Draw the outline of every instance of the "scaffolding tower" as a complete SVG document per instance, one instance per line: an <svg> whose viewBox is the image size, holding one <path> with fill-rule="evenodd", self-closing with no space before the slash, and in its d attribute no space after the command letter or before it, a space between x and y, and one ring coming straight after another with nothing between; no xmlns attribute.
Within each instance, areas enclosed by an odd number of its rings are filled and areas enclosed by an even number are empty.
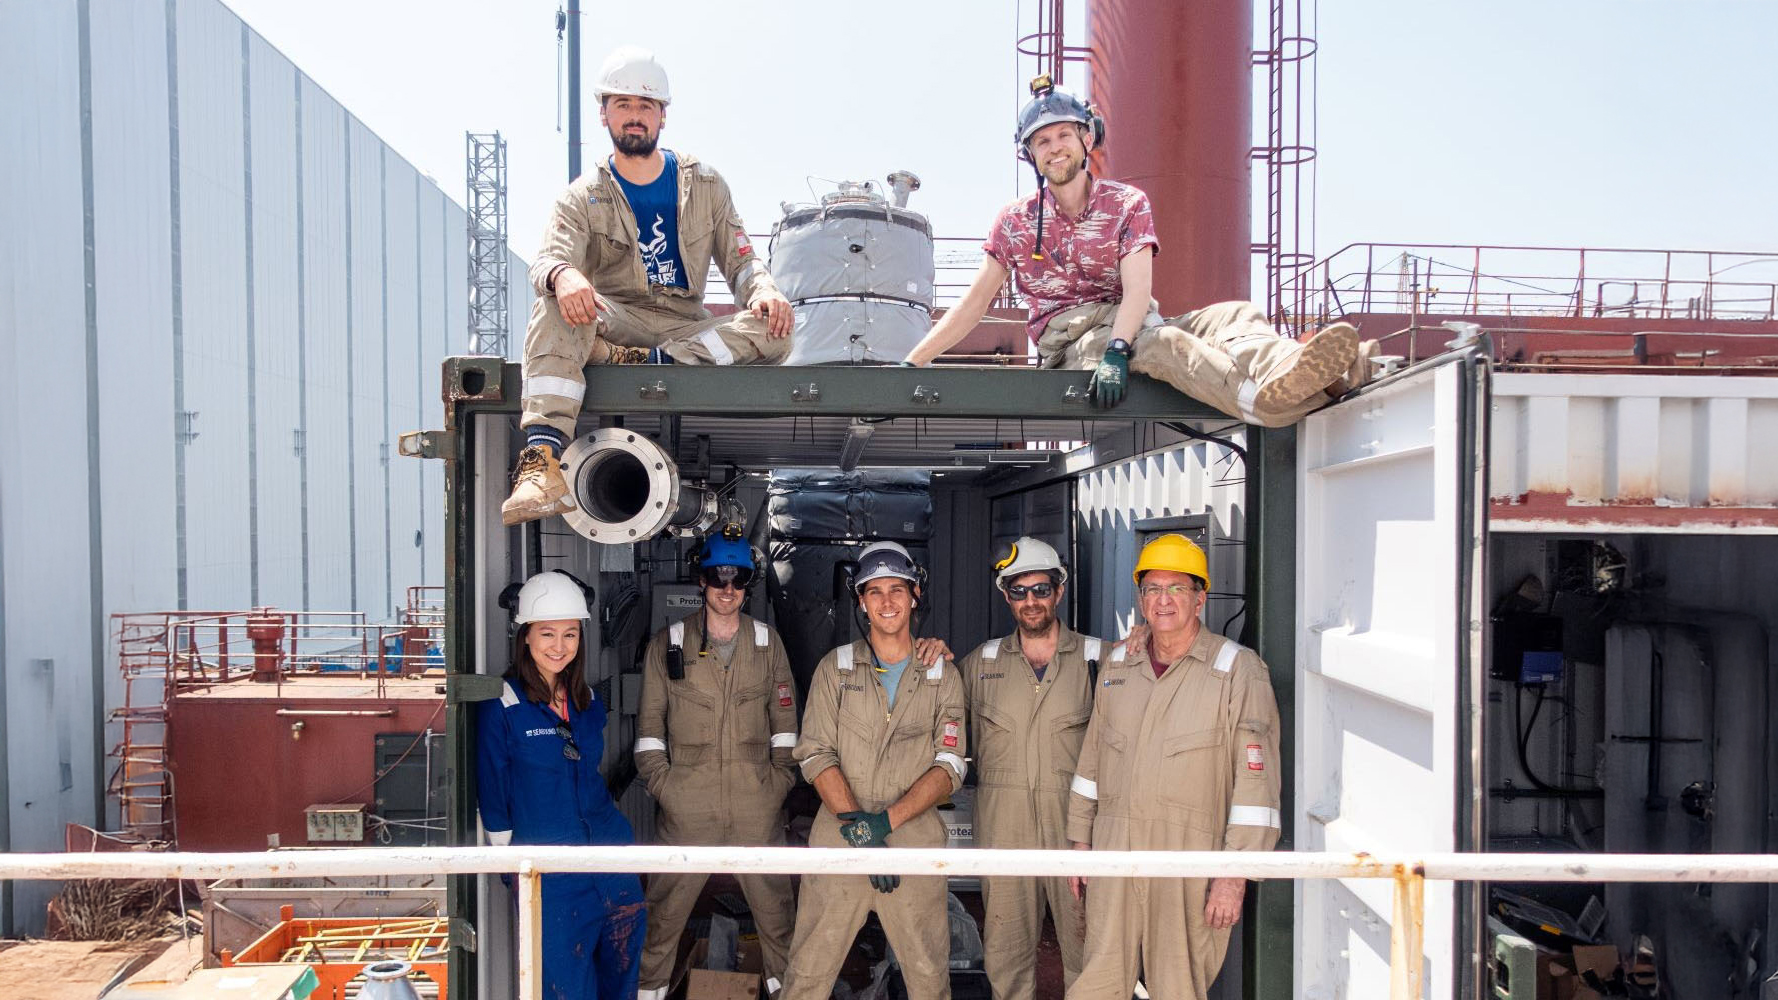
<svg viewBox="0 0 1778 1000"><path fill-rule="evenodd" d="M468 307L470 354L508 357L510 322L508 273L507 174L506 143L498 132L490 134L466 133L470 303Z"/></svg>

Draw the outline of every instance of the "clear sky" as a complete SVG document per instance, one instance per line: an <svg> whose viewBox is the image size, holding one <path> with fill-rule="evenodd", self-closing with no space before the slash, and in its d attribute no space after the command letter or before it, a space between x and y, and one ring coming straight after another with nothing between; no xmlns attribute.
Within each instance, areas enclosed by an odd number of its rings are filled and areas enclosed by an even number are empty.
<svg viewBox="0 0 1778 1000"><path fill-rule="evenodd" d="M1490 0L1486 3L1337 0L1320 9L1317 250L1324 255L1349 242L1505 243L1778 251L1777 61L1768 52L1778 32L1778 3L1629 0ZM586 0L582 60L587 89L607 51L626 41L652 47L669 70L674 95L664 142L712 161L728 178L751 230L769 231L783 201L810 200L810 177L866 179L909 168L925 181L912 204L930 216L939 235L979 236L997 208L1030 182L1013 159L1009 135L1030 67L1015 56L1014 39L1032 26L1033 0L904 0L896 5L777 0L748 4L686 0L618 5ZM566 179L565 133L558 133L555 0L305 0L224 0L393 147L463 200L464 130L501 131L509 142L511 239L520 254L532 254L553 198ZM610 150L588 96L586 163ZM1078 44L1085 0L1070 4Z"/></svg>

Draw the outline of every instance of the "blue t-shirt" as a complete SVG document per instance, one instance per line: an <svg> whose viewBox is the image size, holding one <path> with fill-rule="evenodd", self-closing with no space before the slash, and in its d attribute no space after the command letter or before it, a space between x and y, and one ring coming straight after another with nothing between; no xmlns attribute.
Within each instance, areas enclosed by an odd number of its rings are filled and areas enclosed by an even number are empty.
<svg viewBox="0 0 1778 1000"><path fill-rule="evenodd" d="M645 185L632 184L617 173L612 160L612 173L632 208L638 229L638 246L650 284L686 288L688 284L680 254L677 212L677 158L673 152L663 149L664 167L655 180Z"/></svg>
<svg viewBox="0 0 1778 1000"><path fill-rule="evenodd" d="M894 707L897 691L901 677L912 660L911 656L895 662L888 662L877 659L877 667L886 691L890 708Z"/></svg>

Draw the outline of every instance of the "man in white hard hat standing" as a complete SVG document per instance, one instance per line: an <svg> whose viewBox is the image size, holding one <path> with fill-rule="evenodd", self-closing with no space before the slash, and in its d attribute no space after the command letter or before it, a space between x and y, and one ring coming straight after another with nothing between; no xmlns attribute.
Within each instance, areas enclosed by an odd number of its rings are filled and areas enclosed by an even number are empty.
<svg viewBox="0 0 1778 1000"><path fill-rule="evenodd" d="M995 581L1016 621L1012 635L986 641L960 663L971 715L970 737L977 768L974 832L977 845L988 848L1064 850L1070 846L1066 831L1070 785L1092 708L1094 682L1104 643L1063 626L1056 615L1069 574L1055 548L1027 535L996 552L993 564ZM984 877L984 963L994 1000L1034 1000L1036 955L1046 908L1055 926L1067 986L1080 974L1084 941L1084 913L1081 901L1070 892L1067 877Z"/></svg>
<svg viewBox="0 0 1778 1000"><path fill-rule="evenodd" d="M1104 408L1121 403L1131 370L1160 380L1240 420L1268 427L1287 426L1367 379L1376 342L1361 344L1352 325L1335 322L1304 343L1279 336L1256 305L1240 301L1209 304L1167 320L1151 295L1154 257L1161 249L1147 195L1136 187L1095 176L1087 169L1088 154L1104 140L1105 123L1095 108L1041 76L1031 83L1033 97L1020 112L1014 138L1019 158L1032 164L1038 175L1037 191L1002 208L990 228L981 265L970 287L903 362L922 366L960 341L976 326L1012 275L1030 308L1027 329L1043 367L1091 370L1092 402Z"/></svg>
<svg viewBox="0 0 1778 1000"><path fill-rule="evenodd" d="M670 98L666 73L649 51L625 46L606 59L596 85L600 118L611 136L614 154L571 183L558 200L529 274L536 293L525 344L522 425L526 433L511 495L502 508L503 523L510 525L562 513L575 506L558 464L575 427L586 389L582 369L588 363L776 364L788 354L794 322L792 308L757 257L724 180L708 163L658 146ZM715 318L703 305L706 277L714 260L742 311Z"/></svg>
<svg viewBox="0 0 1778 1000"><path fill-rule="evenodd" d="M920 600L922 573L903 546L880 541L861 551L853 584L869 628L864 638L827 653L814 670L795 755L822 802L809 836L810 847L943 847L948 833L934 808L960 786L966 773L965 694L955 667L944 657L922 667L910 625ZM949 930L946 881L942 876L812 875L803 876L783 1000L828 1000L838 972L868 914L874 909L901 966L910 999L943 1000L949 997Z"/></svg>

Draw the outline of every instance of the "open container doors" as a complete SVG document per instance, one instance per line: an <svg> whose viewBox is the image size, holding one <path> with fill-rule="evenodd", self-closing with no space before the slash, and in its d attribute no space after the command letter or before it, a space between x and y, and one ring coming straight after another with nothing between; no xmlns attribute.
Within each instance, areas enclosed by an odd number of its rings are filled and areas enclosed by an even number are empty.
<svg viewBox="0 0 1778 1000"><path fill-rule="evenodd" d="M1400 855L1474 849L1480 838L1479 720L1482 547L1487 526L1480 456L1486 455L1487 362L1471 347L1416 366L1303 421L1298 449L1295 779L1295 848L1301 850ZM1389 997L1392 887L1389 880L1300 880L1296 885L1294 995L1300 999ZM1475 888L1429 881L1424 924L1424 996L1438 1000L1475 996Z"/></svg>

